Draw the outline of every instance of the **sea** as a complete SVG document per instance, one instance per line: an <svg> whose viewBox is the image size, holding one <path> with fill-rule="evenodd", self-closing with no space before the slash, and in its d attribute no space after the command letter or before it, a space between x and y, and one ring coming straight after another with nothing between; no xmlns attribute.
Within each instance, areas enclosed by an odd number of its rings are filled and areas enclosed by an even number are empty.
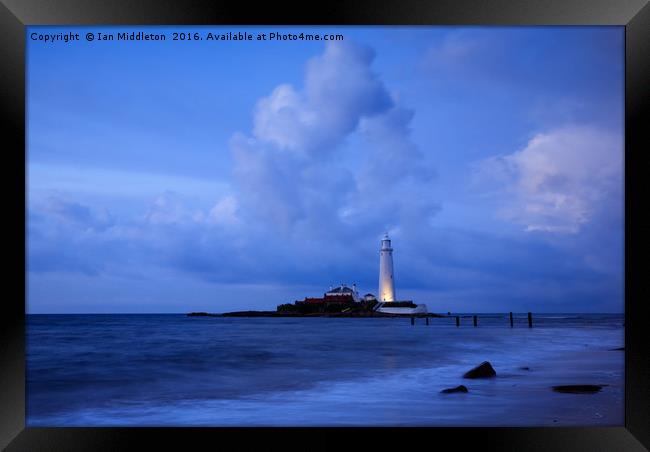
<svg viewBox="0 0 650 452"><path fill-rule="evenodd" d="M413 326L409 318L335 318L191 317L181 314L29 315L26 324L26 423L28 427L91 426L603 426L624 425L624 325L623 314L533 314L533 327L529 329L526 314L515 314L515 325L511 329L508 314L478 314L478 326L473 326L471 314L462 314L458 328L453 317L416 319ZM498 374L492 379L465 379L463 373L488 360ZM554 392L552 386L577 384L603 385L599 393L573 394ZM440 391L465 384L469 392L444 394Z"/></svg>

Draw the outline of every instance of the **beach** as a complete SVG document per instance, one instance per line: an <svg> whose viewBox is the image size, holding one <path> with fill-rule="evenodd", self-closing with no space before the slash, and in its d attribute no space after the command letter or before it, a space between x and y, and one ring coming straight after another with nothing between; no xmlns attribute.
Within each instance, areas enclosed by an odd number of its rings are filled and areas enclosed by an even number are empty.
<svg viewBox="0 0 650 452"><path fill-rule="evenodd" d="M510 328L507 314L479 314L478 328L463 314L459 328L453 318L417 319L413 327L408 318L273 318L189 317L183 314L124 315L28 315L27 329L27 426L40 426L490 426L621 426L624 421L624 350L623 315L611 314L536 314L534 328L528 328L525 314L516 315L514 328ZM497 372L495 378L467 379L462 374L488 360ZM551 387L560 385L599 385L603 388L592 394L557 393ZM440 391L463 384L469 392L445 394Z"/></svg>

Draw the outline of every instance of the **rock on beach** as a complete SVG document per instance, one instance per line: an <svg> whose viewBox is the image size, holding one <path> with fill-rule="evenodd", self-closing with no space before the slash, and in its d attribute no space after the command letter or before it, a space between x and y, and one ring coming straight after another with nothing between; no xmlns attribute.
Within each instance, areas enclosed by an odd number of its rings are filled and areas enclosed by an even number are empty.
<svg viewBox="0 0 650 452"><path fill-rule="evenodd" d="M484 361L478 366L470 370L463 375L463 378L488 378L495 377L496 373L493 367L488 361Z"/></svg>
<svg viewBox="0 0 650 452"><path fill-rule="evenodd" d="M552 388L555 392L577 394L591 394L599 392L602 389L603 385L561 385L559 386L553 386Z"/></svg>

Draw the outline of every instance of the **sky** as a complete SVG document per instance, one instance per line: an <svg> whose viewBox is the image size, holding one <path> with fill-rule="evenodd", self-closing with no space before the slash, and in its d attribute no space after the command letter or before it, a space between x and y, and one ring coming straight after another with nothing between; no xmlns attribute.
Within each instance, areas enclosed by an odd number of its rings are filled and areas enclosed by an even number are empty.
<svg viewBox="0 0 650 452"><path fill-rule="evenodd" d="M181 313L193 311L274 310L276 305L323 294L331 285L356 283L361 293L377 294L380 239L386 231L392 239L396 298L427 304L429 312L623 312L624 253L624 27L170 27L31 27L27 28L27 224L27 313ZM316 33L343 34L342 41L171 41L172 32ZM85 41L88 31L167 33L167 41ZM82 40L68 43L30 40L31 33L53 34L78 32Z"/></svg>

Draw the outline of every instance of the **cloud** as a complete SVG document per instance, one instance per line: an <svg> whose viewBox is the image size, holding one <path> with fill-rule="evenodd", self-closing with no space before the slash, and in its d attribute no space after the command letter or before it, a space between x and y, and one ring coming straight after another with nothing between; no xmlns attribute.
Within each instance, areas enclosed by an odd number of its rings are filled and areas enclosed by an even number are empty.
<svg viewBox="0 0 650 452"><path fill-rule="evenodd" d="M351 205L351 211L347 216L349 222L356 216L356 222L364 218L371 224L381 224L382 229L412 230L415 225L428 227L432 218L437 214L441 207L434 186L436 172L417 146L410 139L410 124L415 111L401 107L395 107L382 115L362 119L360 126L360 134L367 140L372 151L367 153L357 176L358 189ZM430 155L435 155L435 150L431 150Z"/></svg>
<svg viewBox="0 0 650 452"><path fill-rule="evenodd" d="M595 88L611 88L612 79L619 79L623 74L622 47L624 43L624 34L621 29L573 28L556 29L551 35L545 28L508 28L496 33L494 29L478 27L465 27L447 32L440 40L433 40L421 59L421 67L432 76L450 75L458 79L481 84L486 83L492 88L507 87L541 93L540 82L545 92L576 91L584 95ZM598 71L599 77L593 77L593 71ZM549 73L556 76L549 78Z"/></svg>
<svg viewBox="0 0 650 452"><path fill-rule="evenodd" d="M211 208L192 207L192 198L174 191L167 190L155 197L141 218L144 224L155 226L168 225L166 226L192 227L217 226L225 228L232 228L240 225L241 221L238 215L239 207L236 198L232 195L225 195L218 199Z"/></svg>
<svg viewBox="0 0 650 452"><path fill-rule="evenodd" d="M542 27L513 27L497 31L488 27L464 27L445 33L438 39L432 39L418 66L418 71L429 82L428 90L438 96L439 101L435 104L449 120L465 125L467 137L458 137L459 142L474 137L497 146L498 141L517 136L519 131L533 128L554 129L569 123L582 123L597 124L603 127L622 126L624 119L623 109L624 79L624 34L622 29L568 27L552 30ZM450 127L451 131L456 132L456 127Z"/></svg>
<svg viewBox="0 0 650 452"><path fill-rule="evenodd" d="M582 125L570 125L534 136L522 150L506 155L492 157L478 163L475 167L475 176L480 180L491 179L500 189L498 193L501 198L500 216L523 226L526 231L539 231L553 233L577 233L603 209L613 208L612 213L618 212L622 205L622 194L623 142L618 135L595 127Z"/></svg>
<svg viewBox="0 0 650 452"><path fill-rule="evenodd" d="M303 89L299 91L284 83L258 102L255 112L252 135L235 134L230 142L234 161L234 182L242 215L277 230L286 237L293 235L302 241L335 238L339 241L352 241L371 231L377 233L405 222L425 221L437 212L439 205L434 201L430 184L435 174L410 138L410 124L415 112L397 104L387 89L371 69L375 53L368 47L350 42L327 44L323 54L313 58L307 63ZM347 140L353 138L355 145L342 146ZM404 199L409 197L414 201L405 204Z"/></svg>
<svg viewBox="0 0 650 452"><path fill-rule="evenodd" d="M236 226L241 224L241 220L238 216L238 204L236 198L231 194L220 199L211 209L208 214L207 221L213 224L232 226Z"/></svg>
<svg viewBox="0 0 650 452"><path fill-rule="evenodd" d="M470 62L476 62L476 58L481 58L486 51L493 51L501 43L498 37L493 34L478 30L465 29L461 29L446 34L443 39L431 46L424 55L424 64L437 68L452 68L456 69Z"/></svg>
<svg viewBox="0 0 650 452"><path fill-rule="evenodd" d="M323 54L311 59L307 64L303 91L298 91L289 84L282 84L275 88L269 96L259 100L255 110L253 134L256 139L273 145L280 149L307 154L322 152L330 152L350 133L356 128L361 117L379 113L389 108L392 104L389 94L370 68L375 54L370 48L346 41L329 43Z"/></svg>
<svg viewBox="0 0 650 452"><path fill-rule="evenodd" d="M203 219L203 213L199 211L189 209L184 201L182 196L178 193L170 191L167 191L157 196L144 215L144 220L148 223L155 225L174 224L180 225L200 221Z"/></svg>
<svg viewBox="0 0 650 452"><path fill-rule="evenodd" d="M94 209L74 201L53 196L48 196L40 205L42 212L51 216L59 225L66 226L82 226L88 230L101 230L105 229L113 224L113 219L110 214L106 209Z"/></svg>
<svg viewBox="0 0 650 452"><path fill-rule="evenodd" d="M37 272L58 271L77 272L89 275L98 275L104 267L104 261L99 256L106 254L106 240L117 221L108 210L103 208L95 209L80 203L56 196L48 196L35 201L30 199L30 206L28 210L27 225L28 243L27 248L28 256L27 263L29 270Z"/></svg>

